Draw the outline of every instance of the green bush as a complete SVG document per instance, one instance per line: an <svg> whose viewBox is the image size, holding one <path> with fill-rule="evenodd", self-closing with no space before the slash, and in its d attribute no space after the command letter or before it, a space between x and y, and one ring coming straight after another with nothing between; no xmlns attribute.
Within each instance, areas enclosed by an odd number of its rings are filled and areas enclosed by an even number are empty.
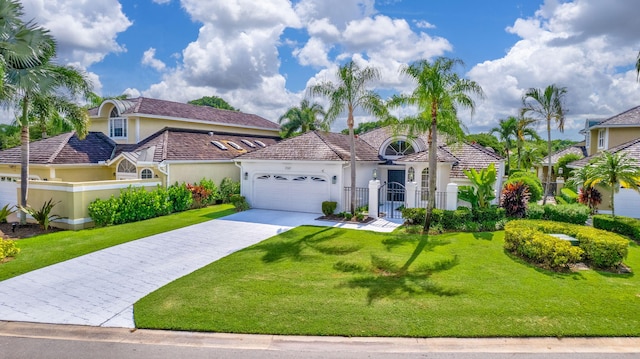
<svg viewBox="0 0 640 359"><path fill-rule="evenodd" d="M501 230L505 222L505 213L502 208L492 207L481 210L471 210L465 207L461 207L454 211L449 210L433 209L431 226L438 229L440 232L450 230L463 231L467 232L488 231ZM401 211L406 226L417 225L424 225L426 209L422 208L405 208Z"/></svg>
<svg viewBox="0 0 640 359"><path fill-rule="evenodd" d="M520 220L509 222L505 227L505 249L530 259L535 262L554 268L579 261L582 257L594 266L600 268L612 268L618 266L627 255L628 251L628 241L619 235L602 230L581 225L551 221L531 220ZM550 233L558 233L567 235L578 239L581 256L577 256L577 252L567 250L567 244L571 247L569 242L547 235ZM566 243L561 245L554 242L558 241Z"/></svg>
<svg viewBox="0 0 640 359"><path fill-rule="evenodd" d="M472 219L477 222L482 222L491 221L495 222L503 219L506 217L506 213L505 209L495 206L491 206L486 208L479 208L472 210L473 217Z"/></svg>
<svg viewBox="0 0 640 359"><path fill-rule="evenodd" d="M569 204L577 203L578 198L578 194L570 188L564 187L560 190L560 197Z"/></svg>
<svg viewBox="0 0 640 359"><path fill-rule="evenodd" d="M250 209L250 207L245 197L238 194L234 194L230 196L230 200L231 204L236 208L234 209L238 212L243 211Z"/></svg>
<svg viewBox="0 0 640 359"><path fill-rule="evenodd" d="M11 240L0 238L0 261L8 257L15 257L20 251L20 250L16 245L14 240Z"/></svg>
<svg viewBox="0 0 640 359"><path fill-rule="evenodd" d="M223 203L229 203L231 195L236 194L240 194L240 183L233 181L230 177L225 177L221 182L219 187L219 191L220 195L219 196Z"/></svg>
<svg viewBox="0 0 640 359"><path fill-rule="evenodd" d="M118 208L118 200L112 195L109 199L105 200L101 199L97 199L93 201L89 204L88 211L89 215L94 222L95 226L101 227L104 226L111 225L115 223L115 218Z"/></svg>
<svg viewBox="0 0 640 359"><path fill-rule="evenodd" d="M522 218L526 216L530 196L529 187L521 181L514 181L514 182L505 184L502 191L501 200L501 205L505 211L505 215L512 218Z"/></svg>
<svg viewBox="0 0 640 359"><path fill-rule="evenodd" d="M510 175L507 181L506 180L504 185L521 181L528 187L530 196L529 198L529 202L536 202L542 199L543 189L542 184L540 180L534 173L526 172L517 172Z"/></svg>
<svg viewBox="0 0 640 359"><path fill-rule="evenodd" d="M333 201L323 201L322 204L322 212L325 216L329 216L333 214L335 211L337 207L337 202Z"/></svg>
<svg viewBox="0 0 640 359"><path fill-rule="evenodd" d="M217 200L220 199L220 192L213 180L203 178L197 185L208 191L209 195L202 198L203 206L208 206L216 203Z"/></svg>
<svg viewBox="0 0 640 359"><path fill-rule="evenodd" d="M173 213L185 211L191 208L193 201L192 194L188 187L186 183L179 184L176 182L175 184L167 188L167 192L168 200L170 204L170 212Z"/></svg>
<svg viewBox="0 0 640 359"><path fill-rule="evenodd" d="M604 230L609 231L628 236L630 238L636 241L640 241L640 220L623 216L616 216L615 218L610 215L593 215L593 227Z"/></svg>
<svg viewBox="0 0 640 359"><path fill-rule="evenodd" d="M406 225L423 225L425 220L426 210L425 208L404 208L401 210L402 216Z"/></svg>
<svg viewBox="0 0 640 359"><path fill-rule="evenodd" d="M591 210L586 206L579 204L560 204L556 205L552 204L541 205L530 203L527 212L527 218L534 220L546 220L577 224L584 224L588 218Z"/></svg>

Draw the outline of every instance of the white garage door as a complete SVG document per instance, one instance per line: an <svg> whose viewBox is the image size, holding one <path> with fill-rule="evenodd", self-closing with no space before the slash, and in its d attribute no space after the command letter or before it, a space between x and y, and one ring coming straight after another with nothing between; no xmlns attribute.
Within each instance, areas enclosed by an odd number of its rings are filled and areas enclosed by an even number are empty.
<svg viewBox="0 0 640 359"><path fill-rule="evenodd" d="M619 192L614 195L615 209L616 215L631 217L636 218L640 218L640 194L634 190L630 189L622 188Z"/></svg>
<svg viewBox="0 0 640 359"><path fill-rule="evenodd" d="M17 193L18 187L18 182L16 182L18 178L14 177L0 176L0 208L4 207L4 205L9 204L9 208L10 207L18 203L18 197Z"/></svg>
<svg viewBox="0 0 640 359"><path fill-rule="evenodd" d="M322 202L330 200L330 192L329 181L327 177L320 175L296 175L274 174L259 174L254 177L253 184L253 191L250 205L254 208L270 209L305 212L318 213L322 212L321 206Z"/></svg>

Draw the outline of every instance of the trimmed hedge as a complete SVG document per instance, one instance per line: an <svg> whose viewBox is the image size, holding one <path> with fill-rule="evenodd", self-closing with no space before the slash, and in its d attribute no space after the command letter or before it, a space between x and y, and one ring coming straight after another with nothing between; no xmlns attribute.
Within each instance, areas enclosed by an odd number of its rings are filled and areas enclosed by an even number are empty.
<svg viewBox="0 0 640 359"><path fill-rule="evenodd" d="M432 228L440 229L443 231L451 230L468 232L489 231L502 230L506 222L504 209L493 206L488 208L472 210L466 207L461 207L456 210L448 210L434 209L432 213ZM403 208L402 215L406 225L424 225L426 210L425 208Z"/></svg>
<svg viewBox="0 0 640 359"><path fill-rule="evenodd" d="M640 220L629 217L621 216L616 216L615 218L609 215L593 215L593 227L625 235L636 241L640 241Z"/></svg>
<svg viewBox="0 0 640 359"><path fill-rule="evenodd" d="M628 252L628 240L617 234L585 226L551 221L533 220L517 220L508 223L505 227L505 249L522 256L534 262L553 269L561 268L584 259L597 268L613 268L621 264ZM569 242L549 235L551 233L564 234L578 239L580 247L573 247Z"/></svg>
<svg viewBox="0 0 640 359"><path fill-rule="evenodd" d="M527 218L532 219L547 220L584 225L590 215L590 209L586 206L579 204L560 204L556 205L552 204L547 204L543 206L535 203L530 203L527 210Z"/></svg>

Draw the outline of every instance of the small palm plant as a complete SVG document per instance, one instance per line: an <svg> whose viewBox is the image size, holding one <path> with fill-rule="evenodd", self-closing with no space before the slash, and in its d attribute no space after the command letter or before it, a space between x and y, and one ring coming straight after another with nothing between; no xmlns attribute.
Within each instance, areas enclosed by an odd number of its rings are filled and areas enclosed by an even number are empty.
<svg viewBox="0 0 640 359"><path fill-rule="evenodd" d="M46 230L48 230L50 226L51 222L62 219L66 218L55 214L51 214L53 207L61 201L53 203L53 199L48 200L50 201L45 202L39 210L33 208L29 206L25 207L20 206L20 210L29 215L40 225Z"/></svg>
<svg viewBox="0 0 640 359"><path fill-rule="evenodd" d="M612 217L615 217L614 195L619 192L621 187L628 188L640 192L640 167L633 157L628 157L628 153L624 152L611 153L605 150L593 163L589 172L589 179L585 184L590 187L598 185L611 189L610 200L612 211Z"/></svg>
<svg viewBox="0 0 640 359"><path fill-rule="evenodd" d="M15 207L8 204L7 203L4 207L0 208L0 223L6 223L7 221L8 216L16 212Z"/></svg>

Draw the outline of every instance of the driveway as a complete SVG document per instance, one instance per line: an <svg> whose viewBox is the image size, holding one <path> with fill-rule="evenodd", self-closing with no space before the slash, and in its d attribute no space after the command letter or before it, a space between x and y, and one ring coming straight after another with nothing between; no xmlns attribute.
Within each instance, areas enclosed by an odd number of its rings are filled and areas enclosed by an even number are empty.
<svg viewBox="0 0 640 359"><path fill-rule="evenodd" d="M300 225L306 224L388 232L396 228L399 224L380 220L367 225L341 224L316 220L317 214L252 209L218 219L137 240L96 252L34 271L0 282L0 320L9 321L133 328L133 304L146 295L175 280L234 252Z"/></svg>

